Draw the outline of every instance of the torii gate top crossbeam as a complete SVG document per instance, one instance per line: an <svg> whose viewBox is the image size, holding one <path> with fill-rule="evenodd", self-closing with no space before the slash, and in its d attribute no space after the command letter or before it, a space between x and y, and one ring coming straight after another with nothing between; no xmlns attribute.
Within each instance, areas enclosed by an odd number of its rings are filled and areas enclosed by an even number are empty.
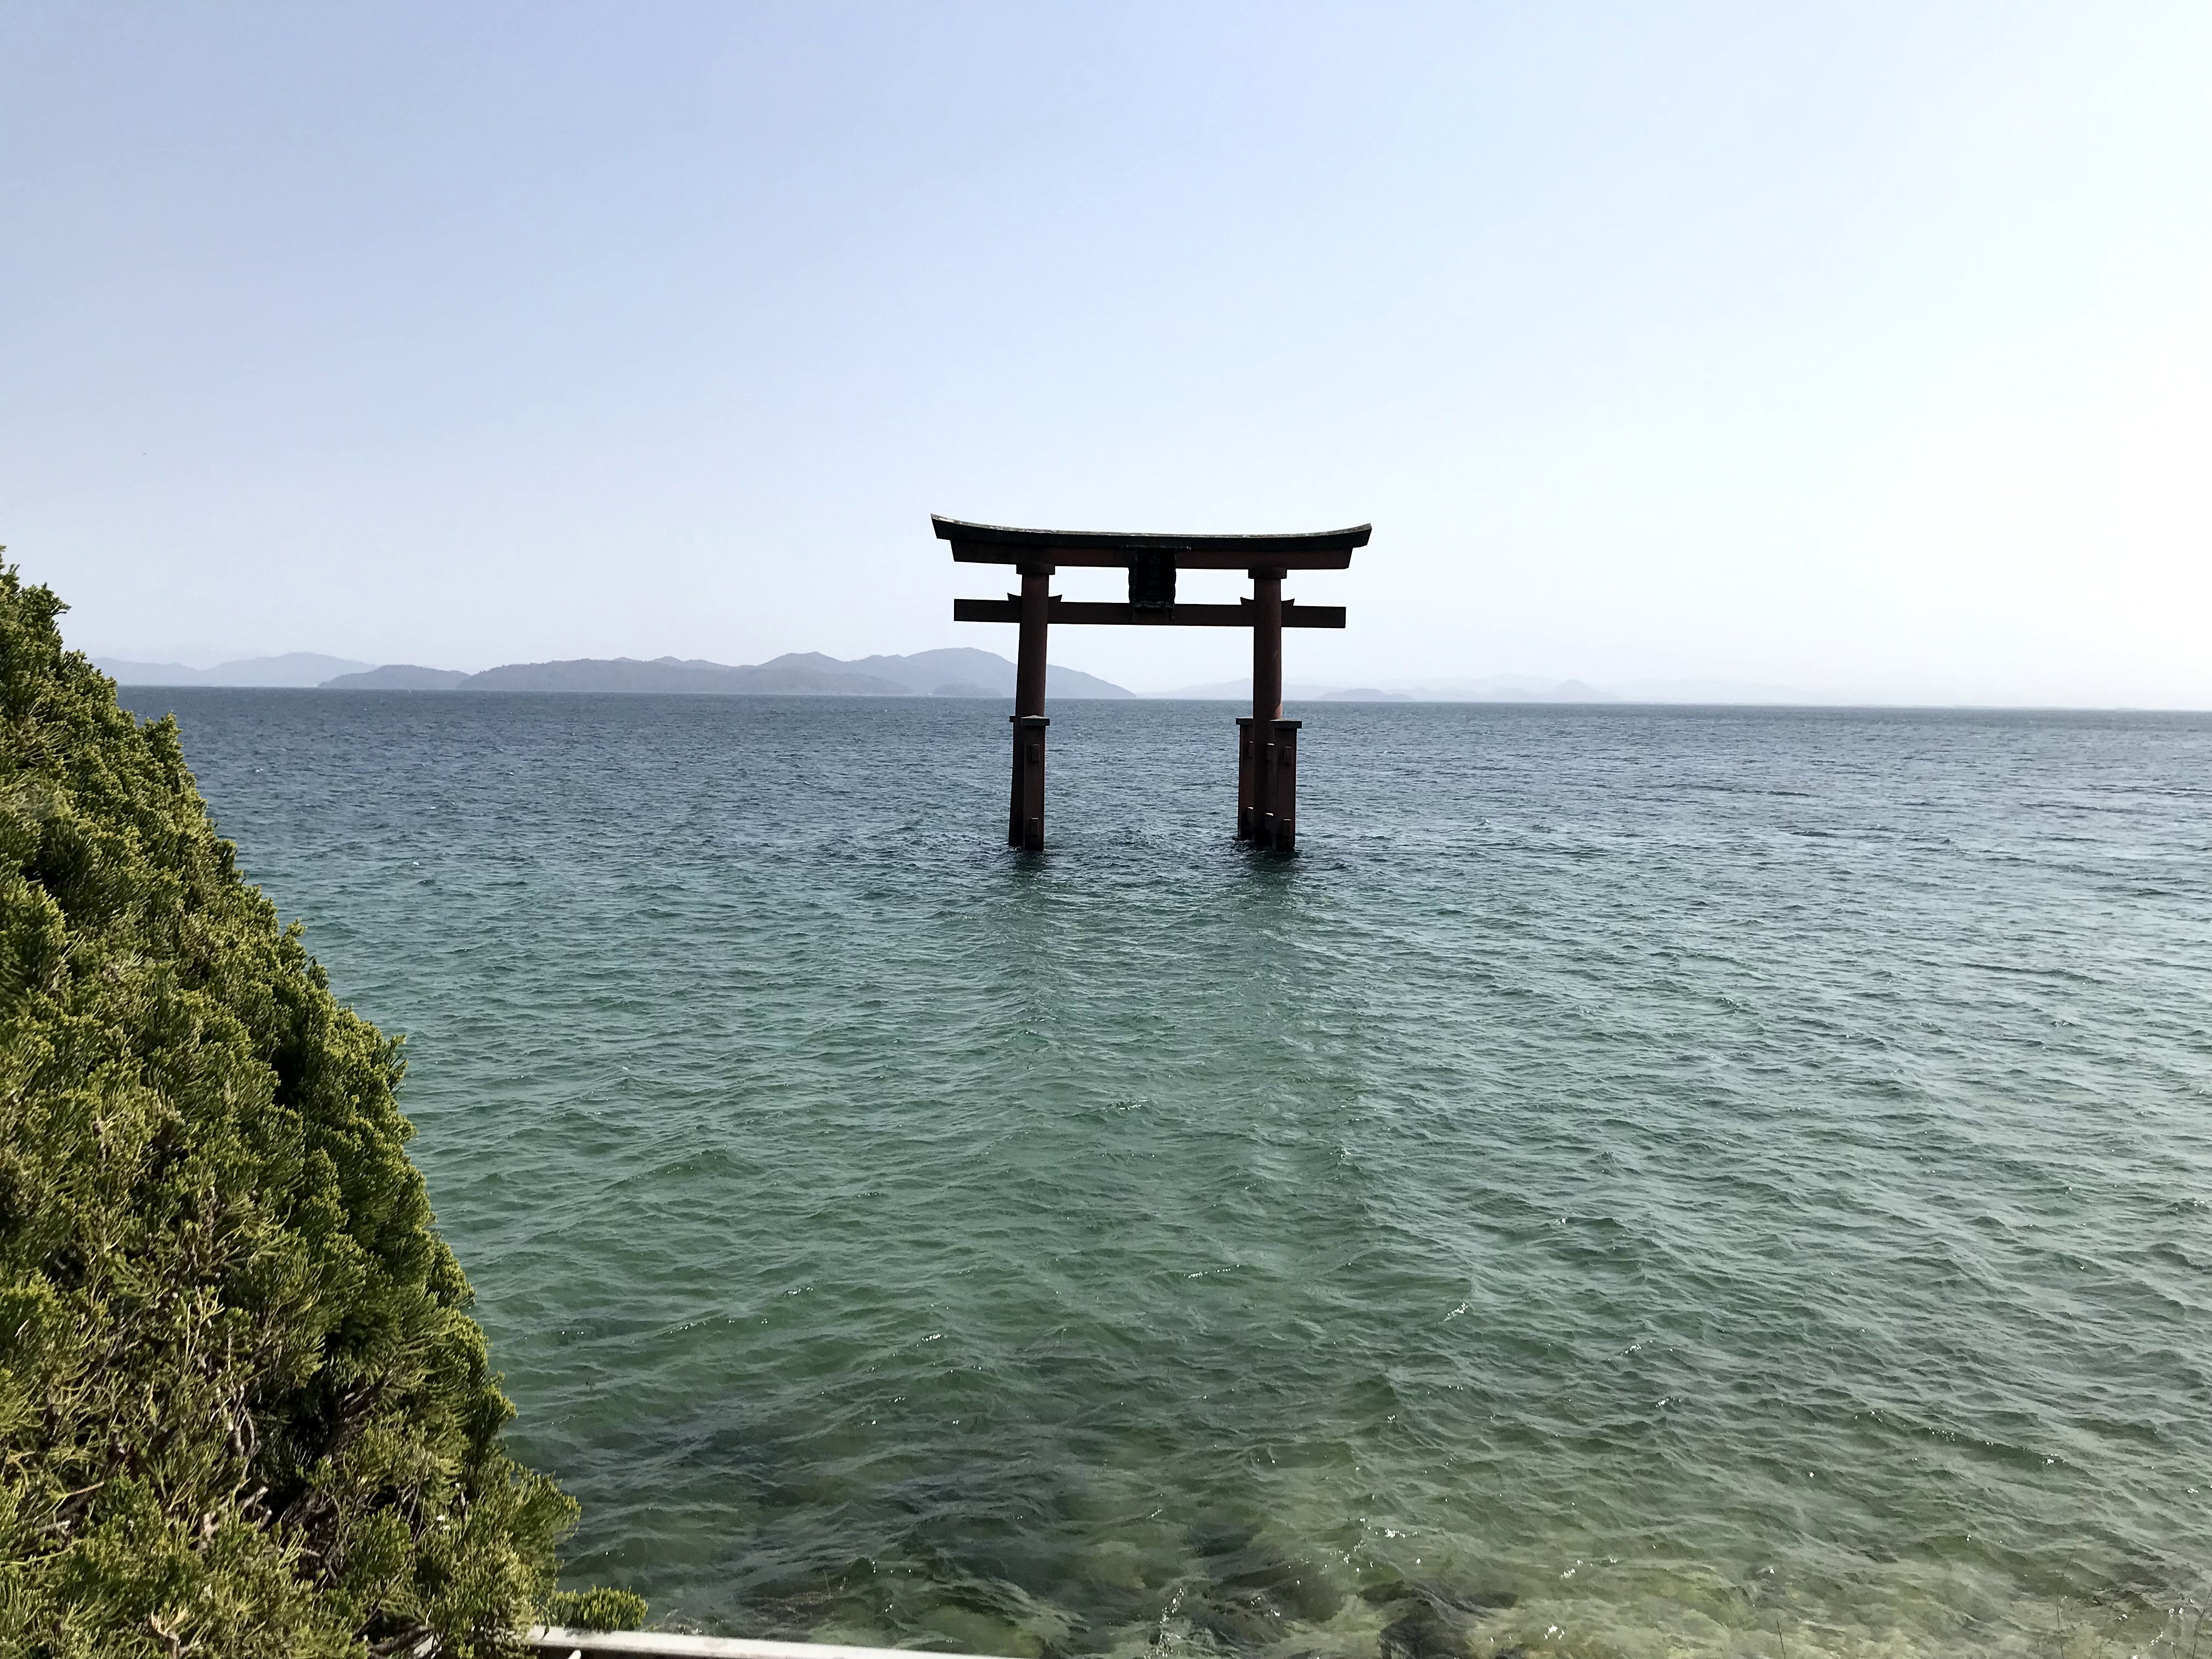
<svg viewBox="0 0 2212 1659"><path fill-rule="evenodd" d="M936 536L951 543L955 562L1119 568L1129 565L1133 554L1153 551L1172 552L1175 564L1182 568L1231 569L1340 569L1350 567L1352 551L1369 543L1371 525L1317 532L1252 535L1191 535L1060 531L983 525L932 516Z"/></svg>

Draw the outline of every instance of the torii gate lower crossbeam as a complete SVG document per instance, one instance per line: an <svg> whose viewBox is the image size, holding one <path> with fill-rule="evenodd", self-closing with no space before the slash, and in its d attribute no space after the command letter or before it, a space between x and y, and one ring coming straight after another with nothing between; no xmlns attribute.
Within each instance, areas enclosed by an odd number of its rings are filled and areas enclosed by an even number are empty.
<svg viewBox="0 0 2212 1659"><path fill-rule="evenodd" d="M1269 852L1295 851L1297 735L1302 723L1283 719L1281 633L1285 627L1342 628L1346 624L1342 607L1299 606L1282 597L1282 584L1289 569L1348 568L1352 550L1367 544L1372 527L1279 536L1170 536L1016 529L932 517L937 537L951 543L956 562L1012 564L1021 575L1021 592L1003 600L955 599L954 620L1019 624L1008 833L1009 844L1041 850L1044 839L1045 684L1048 627L1054 622L1104 625L1249 627L1254 634L1253 714L1239 720L1237 836ZM1069 602L1049 593L1050 578L1062 564L1128 569L1128 604ZM1247 568L1254 583L1254 596L1236 605L1177 605L1175 593L1177 568Z"/></svg>

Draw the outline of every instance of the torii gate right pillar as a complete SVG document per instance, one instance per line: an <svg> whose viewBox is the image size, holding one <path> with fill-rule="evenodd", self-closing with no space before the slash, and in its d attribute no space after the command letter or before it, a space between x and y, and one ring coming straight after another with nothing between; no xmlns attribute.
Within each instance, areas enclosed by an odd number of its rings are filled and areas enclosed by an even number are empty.
<svg viewBox="0 0 2212 1659"><path fill-rule="evenodd" d="M1285 572L1282 568L1260 567L1250 570L1253 581L1253 714L1239 722L1238 836L1267 851L1286 854L1295 851L1296 744L1300 722L1282 718L1282 585Z"/></svg>

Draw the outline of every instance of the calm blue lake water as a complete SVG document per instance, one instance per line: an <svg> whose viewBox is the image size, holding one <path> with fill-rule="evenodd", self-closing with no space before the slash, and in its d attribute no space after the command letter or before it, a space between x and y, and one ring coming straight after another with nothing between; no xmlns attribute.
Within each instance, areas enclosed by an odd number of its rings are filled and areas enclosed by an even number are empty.
<svg viewBox="0 0 2212 1659"><path fill-rule="evenodd" d="M516 1446L584 1501L574 1578L631 1583L692 1628L1003 1652L1652 1655L2189 1654L2212 1544L2212 719L2159 716L1331 705L1304 710L1300 857L1265 861L1232 842L1234 729L1228 705L1068 702L1054 708L1049 853L1005 849L1006 708L992 702L131 690L141 713L173 707L221 827L353 1004L410 1038L415 1147L520 1410Z"/></svg>

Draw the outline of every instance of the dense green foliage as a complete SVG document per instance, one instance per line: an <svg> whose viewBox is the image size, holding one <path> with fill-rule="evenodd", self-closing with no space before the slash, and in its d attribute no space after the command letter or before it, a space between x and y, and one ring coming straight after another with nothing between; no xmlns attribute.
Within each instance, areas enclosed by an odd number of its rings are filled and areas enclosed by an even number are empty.
<svg viewBox="0 0 2212 1659"><path fill-rule="evenodd" d="M448 1655L489 1654L542 1603L574 1505L547 1480L515 1467L499 1443L511 1409L493 1376L461 1271L437 1235L392 1092L403 1070L397 1044L333 1000L323 974L214 833L169 720L142 726L118 706L112 684L60 642L54 595L0 570L0 1654L248 1659L397 1651L434 1632Z"/></svg>
<svg viewBox="0 0 2212 1659"><path fill-rule="evenodd" d="M576 1592L556 1591L547 1607L548 1623L570 1629L594 1631L634 1630L641 1626L649 1609L645 1598L635 1592L601 1587Z"/></svg>

